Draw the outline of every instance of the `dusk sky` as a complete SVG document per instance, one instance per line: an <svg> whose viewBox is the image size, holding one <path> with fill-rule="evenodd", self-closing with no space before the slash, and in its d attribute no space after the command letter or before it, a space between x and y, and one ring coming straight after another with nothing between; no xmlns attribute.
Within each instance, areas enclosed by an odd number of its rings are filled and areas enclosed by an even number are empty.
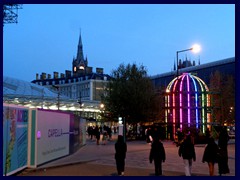
<svg viewBox="0 0 240 180"><path fill-rule="evenodd" d="M148 72L151 76L171 71L176 60L176 51L187 49L196 43L200 45L202 50L197 54L188 51L179 54L179 59L185 59L186 57L197 62L200 58L201 64L203 64L228 58L235 57L235 4L223 4L219 5L213 4L190 5L184 4L177 5L173 4L110 5L98 4L99 5L85 4L60 5L54 4L38 5L24 4L18 12L18 24L5 24L3 28L3 75L23 80L30 81L35 80L36 74L44 72L53 76L53 72L65 73L65 70L71 70L73 57L77 57L77 49L80 32L81 30L84 56L88 58L88 64L94 71L98 67L104 68L104 73L109 74L122 63L134 63L145 66Z"/></svg>

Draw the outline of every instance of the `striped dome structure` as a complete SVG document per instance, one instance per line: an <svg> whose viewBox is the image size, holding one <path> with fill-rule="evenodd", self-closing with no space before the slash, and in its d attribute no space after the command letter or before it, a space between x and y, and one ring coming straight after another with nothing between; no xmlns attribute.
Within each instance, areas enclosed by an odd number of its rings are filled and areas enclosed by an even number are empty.
<svg viewBox="0 0 240 180"><path fill-rule="evenodd" d="M206 84L198 77L189 73L183 73L183 74L173 79L169 84L166 89L165 104L165 121L167 124L171 124L171 127L174 138L177 128L184 129L188 128L193 127L198 129L204 133L207 127L207 123L210 122L210 115L207 111L207 107L209 107L210 103L209 90Z"/></svg>

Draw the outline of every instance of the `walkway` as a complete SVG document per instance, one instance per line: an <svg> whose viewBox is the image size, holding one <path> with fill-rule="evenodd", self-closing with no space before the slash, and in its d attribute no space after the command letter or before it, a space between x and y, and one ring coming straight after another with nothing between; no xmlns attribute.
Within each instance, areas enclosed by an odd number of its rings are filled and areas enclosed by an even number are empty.
<svg viewBox="0 0 240 180"><path fill-rule="evenodd" d="M29 168L16 176L116 176L116 168L114 156L114 148L115 138L106 145L96 145L96 142L88 139L86 145L78 150L77 152L71 155L54 161L43 165L34 170ZM154 176L154 164L150 164L148 159L150 150L150 145L143 141L128 141L127 144L128 149L127 153L125 169L125 176ZM178 157L178 148L170 141L163 141L166 153L166 160L163 164L163 176L184 176L184 170L182 158ZM197 160L193 163L192 174L194 176L208 176L208 165L201 162L204 148L204 145L196 145L195 147ZM226 174L225 176L235 176L235 142L230 142L228 147L229 161L230 174ZM215 168L215 174L218 175L218 167L216 163Z"/></svg>

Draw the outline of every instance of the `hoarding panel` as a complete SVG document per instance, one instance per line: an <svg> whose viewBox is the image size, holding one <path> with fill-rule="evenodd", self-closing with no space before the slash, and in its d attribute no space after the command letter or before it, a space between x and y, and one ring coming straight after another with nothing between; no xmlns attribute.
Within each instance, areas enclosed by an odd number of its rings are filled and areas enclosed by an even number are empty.
<svg viewBox="0 0 240 180"><path fill-rule="evenodd" d="M8 105L4 104L3 111L3 173L6 177L6 175L10 175L19 171L27 166L27 159L28 131L28 109L26 108L12 105Z"/></svg>
<svg viewBox="0 0 240 180"><path fill-rule="evenodd" d="M69 154L69 150L70 118L70 114L51 111L46 111L38 110L37 117L37 132L36 130L37 138L37 165L39 165L58 158L65 156Z"/></svg>

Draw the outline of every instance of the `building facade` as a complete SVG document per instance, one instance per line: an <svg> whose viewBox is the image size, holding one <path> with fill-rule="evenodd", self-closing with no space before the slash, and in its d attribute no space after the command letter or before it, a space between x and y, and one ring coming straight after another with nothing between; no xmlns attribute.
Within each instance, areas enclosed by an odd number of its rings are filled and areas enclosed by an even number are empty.
<svg viewBox="0 0 240 180"><path fill-rule="evenodd" d="M179 76L183 73L190 73L195 75L202 79L209 87L210 81L210 76L217 71L224 75L230 75L234 77L235 77L235 57L231 57L233 58L229 58L216 61L200 65L200 61L199 63L196 67L194 61L191 66L185 66L186 62L181 63L181 61L179 61ZM177 73L175 67L173 71L165 73L164 73L150 77L156 89L163 87L166 88L171 81L175 78Z"/></svg>
<svg viewBox="0 0 240 180"><path fill-rule="evenodd" d="M103 68L96 68L96 70L94 73L92 67L88 66L88 62L87 58L88 57L84 58L83 49L82 39L80 33L79 39L76 58L73 58L72 65L72 70L65 70L65 73L53 72L53 79L51 75L44 72L39 76L39 74L36 74L36 79L32 81L32 83L47 87L49 89L55 90L60 96L67 96L71 100L82 104L79 105L85 107L85 111L82 115L87 118L91 118L96 119L96 114L89 115L86 110L91 108L91 106L96 106L97 103L100 109L101 97L104 93L104 89L106 88L107 84L110 79L110 75L104 74ZM88 107L85 106L88 104Z"/></svg>

